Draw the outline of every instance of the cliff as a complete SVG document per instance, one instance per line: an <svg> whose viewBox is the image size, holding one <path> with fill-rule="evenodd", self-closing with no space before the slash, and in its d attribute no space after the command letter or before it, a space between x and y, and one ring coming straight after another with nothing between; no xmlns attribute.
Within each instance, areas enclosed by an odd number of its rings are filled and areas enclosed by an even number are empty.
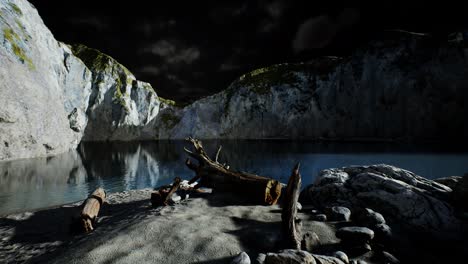
<svg viewBox="0 0 468 264"><path fill-rule="evenodd" d="M274 138L328 140L383 140L466 142L468 111L466 104L468 81L467 70L468 52L466 34L458 32L445 39L435 38L427 35L401 31L385 32L355 51L351 56L343 58L329 57L318 58L306 63L274 65L252 71L235 80L226 90L184 106L159 97L151 85L137 80L129 70L108 55L82 45L66 45L55 40L52 34L43 23L35 8L25 0L0 0L0 160L54 155L75 148L82 141L114 141L180 139L190 136L202 139L217 138L238 138L251 139Z"/></svg>
<svg viewBox="0 0 468 264"><path fill-rule="evenodd" d="M85 113L88 105L88 98L91 92L91 73L81 61L72 55L72 51L65 45L55 40L51 32L46 28L36 10L29 2L22 0L0 0L0 156L0 160L52 155L63 152L76 147L80 142L87 120Z"/></svg>
<svg viewBox="0 0 468 264"><path fill-rule="evenodd" d="M403 32L386 32L377 40L369 43L347 58L328 57L301 64L280 64L256 70L241 77L230 85L225 91L198 101L180 110L171 112L171 119L176 121L167 126L160 125L156 127L160 138L183 138L190 135L199 138L296 138L338 140L356 140L463 141L468 131L468 110L465 103L468 98L468 52L465 39L438 40L426 35Z"/></svg>

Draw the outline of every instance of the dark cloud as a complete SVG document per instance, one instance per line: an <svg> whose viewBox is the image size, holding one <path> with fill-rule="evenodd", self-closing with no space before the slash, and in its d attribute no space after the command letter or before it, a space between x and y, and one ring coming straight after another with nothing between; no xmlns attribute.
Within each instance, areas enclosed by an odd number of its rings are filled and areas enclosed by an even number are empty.
<svg viewBox="0 0 468 264"><path fill-rule="evenodd" d="M411 31L430 32L440 35L467 24L467 9L462 5L440 3L436 5L420 1L412 2L377 2L370 6L351 8L342 6L337 2L331 2L331 7L315 6L314 1L266 0L187 1L183 0L153 1L82 0L71 8L70 1L56 0L30 0L38 9L46 24L59 40L69 43L81 43L108 53L130 69L138 79L150 82L160 95L182 101L188 101L217 92L225 88L240 75L256 68L276 63L304 61L323 55L345 55L372 37L375 32L386 29L399 28Z"/></svg>

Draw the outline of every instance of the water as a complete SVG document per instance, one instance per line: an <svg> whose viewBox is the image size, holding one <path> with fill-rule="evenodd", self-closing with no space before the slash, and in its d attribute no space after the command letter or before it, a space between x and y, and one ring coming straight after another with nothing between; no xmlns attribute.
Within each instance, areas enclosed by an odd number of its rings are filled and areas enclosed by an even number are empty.
<svg viewBox="0 0 468 264"><path fill-rule="evenodd" d="M82 200L98 186L103 186L107 192L118 192L127 190L154 187L170 183L176 175L188 180L195 175L184 164L187 157L182 147L190 147L188 143L181 141L158 141L154 142L111 143L92 143L82 144L77 151L73 151L54 157L22 160L7 162L0 162L0 215L52 206ZM301 162L301 173L303 177L303 186L311 184L321 169L354 165L364 165L380 163L390 164L410 170L429 179L453 175L462 175L468 171L468 151L447 151L440 147L428 146L400 146L392 144L360 143L321 143L294 141L245 141L207 141L203 143L208 153L215 153L218 145L223 145L220 157L220 162L227 162L232 168L271 177L286 183L295 162Z"/></svg>

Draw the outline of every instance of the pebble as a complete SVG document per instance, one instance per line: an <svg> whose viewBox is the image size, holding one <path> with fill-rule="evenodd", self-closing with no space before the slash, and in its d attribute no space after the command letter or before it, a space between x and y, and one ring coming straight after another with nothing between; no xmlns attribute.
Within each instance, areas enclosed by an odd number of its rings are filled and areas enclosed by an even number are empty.
<svg viewBox="0 0 468 264"><path fill-rule="evenodd" d="M349 209L345 207L337 206L335 206L328 209L328 215L330 220L333 221L350 221L351 213L350 209Z"/></svg>
<svg viewBox="0 0 468 264"><path fill-rule="evenodd" d="M298 211L302 210L302 206L301 203L297 202L296 207L297 205L297 210L300 210Z"/></svg>
<svg viewBox="0 0 468 264"><path fill-rule="evenodd" d="M347 255L343 252L342 251L338 251L334 253L333 252L333 256L339 259L345 263L345 264L349 264L349 259Z"/></svg>
<svg viewBox="0 0 468 264"><path fill-rule="evenodd" d="M250 258L246 252L242 252L234 258L231 262L231 264L251 264L251 262Z"/></svg>
<svg viewBox="0 0 468 264"><path fill-rule="evenodd" d="M316 214L318 215L313 215L311 218L311 220L324 222L327 221L327 216L324 214Z"/></svg>

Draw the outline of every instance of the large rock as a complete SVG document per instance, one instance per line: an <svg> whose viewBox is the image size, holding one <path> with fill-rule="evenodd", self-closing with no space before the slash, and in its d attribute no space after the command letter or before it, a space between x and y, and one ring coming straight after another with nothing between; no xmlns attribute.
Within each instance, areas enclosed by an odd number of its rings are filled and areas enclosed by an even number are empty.
<svg viewBox="0 0 468 264"><path fill-rule="evenodd" d="M242 76L223 92L199 100L184 108L171 110L167 115L168 125L161 124L155 127L158 138L183 138L190 136L201 138L301 138L324 139L393 139L416 140L450 140L467 141L465 136L468 132L468 108L464 102L468 97L467 57L461 51L467 48L460 43L437 40L425 35L400 32L386 32L380 39L369 43L347 58L328 57L314 60L308 63L275 65L253 71Z"/></svg>
<svg viewBox="0 0 468 264"><path fill-rule="evenodd" d="M434 180L439 183L443 184L449 187L453 190L451 197L451 203L458 209L464 211L468 211L468 173L462 177L458 176L453 176L442 178Z"/></svg>
<svg viewBox="0 0 468 264"><path fill-rule="evenodd" d="M155 119L159 112L160 106L160 100L150 84L138 81L130 71L111 57L96 50L82 45L72 45L73 52L77 57L81 58L86 65L92 72L93 78L92 93L90 99L90 104L87 112L89 119L83 140L88 141L99 141L116 140L125 141L139 139L155 139L153 129L149 124Z"/></svg>
<svg viewBox="0 0 468 264"><path fill-rule="evenodd" d="M75 57L69 47L55 40L51 32L47 29L35 8L27 0L0 0L0 160L48 156L64 152L74 148L78 145L82 137L87 120L85 113L91 91L91 74L82 61Z"/></svg>
<svg viewBox="0 0 468 264"><path fill-rule="evenodd" d="M315 183L305 188L301 195L300 199L303 204L313 204L318 207L325 206L341 205L359 209L369 208L382 213L390 225L395 225L409 232L419 232L434 235L442 238L450 234L457 234L460 230L460 222L454 213L454 209L448 202L452 190L446 186L419 176L411 172L388 165L373 165L371 166L347 167L340 169L329 169L321 172Z"/></svg>

